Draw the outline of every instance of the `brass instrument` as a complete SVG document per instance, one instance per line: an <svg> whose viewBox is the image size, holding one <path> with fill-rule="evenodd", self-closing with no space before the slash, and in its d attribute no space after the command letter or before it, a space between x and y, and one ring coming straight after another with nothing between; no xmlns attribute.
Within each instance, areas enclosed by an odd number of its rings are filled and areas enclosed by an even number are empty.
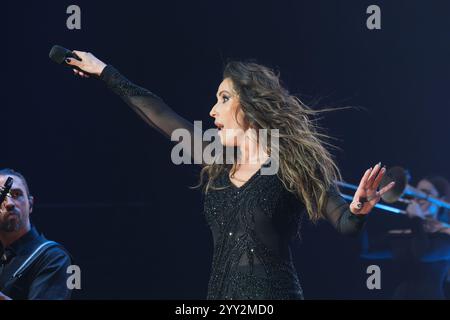
<svg viewBox="0 0 450 320"><path fill-rule="evenodd" d="M395 186L389 191L382 195L383 200L388 203L393 203L399 201L409 203L410 201L407 197L417 199L422 199L434 204L439 207L450 209L450 203L444 201L440 199L433 197L426 193L422 191L415 188L408 184L408 173L404 168L397 166L387 170L380 184L380 188L384 187L392 181L395 181Z"/></svg>

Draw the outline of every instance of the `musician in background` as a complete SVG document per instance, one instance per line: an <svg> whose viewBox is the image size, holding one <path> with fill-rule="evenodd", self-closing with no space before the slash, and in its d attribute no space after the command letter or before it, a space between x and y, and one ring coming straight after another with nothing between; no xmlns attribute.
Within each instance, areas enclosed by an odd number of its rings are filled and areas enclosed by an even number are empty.
<svg viewBox="0 0 450 320"><path fill-rule="evenodd" d="M450 229L448 223L449 216L448 210L425 200L420 199L411 201L406 210L406 216L389 216L385 214L379 214L368 221L367 228L370 246L372 252L365 255L377 259L392 259L396 279L401 280L394 290L393 299L445 299L444 289L450 264ZM450 184L445 178L437 176L429 176L419 181L416 188L421 191L433 197L446 201L450 199Z"/></svg>
<svg viewBox="0 0 450 320"><path fill-rule="evenodd" d="M441 208L434 204L425 200L422 199L411 202L406 209L408 216L412 221L412 236L409 242L406 242L405 247L402 247L402 242L397 243L393 243L393 248L397 250L394 257L398 258L400 263L404 263L411 262L411 267L405 270L405 276L404 280L397 288L394 294L394 298L404 299L413 298L445 299L444 286L446 282L450 263L450 229L448 225L449 215L448 209ZM430 176L423 179L418 183L417 188L433 197L448 201L450 197L450 187L449 183L445 178L438 176Z"/></svg>
<svg viewBox="0 0 450 320"><path fill-rule="evenodd" d="M0 211L0 300L14 300L43 299L47 300L60 299L70 299L71 291L67 285L67 269L71 264L71 257L61 245L51 241L47 241L44 236L39 234L34 226L30 222L30 215L33 209L33 198L30 194L26 179L19 173L10 169L2 169L0 173L0 186L4 185L8 177L12 177L14 181L9 194L1 204Z"/></svg>

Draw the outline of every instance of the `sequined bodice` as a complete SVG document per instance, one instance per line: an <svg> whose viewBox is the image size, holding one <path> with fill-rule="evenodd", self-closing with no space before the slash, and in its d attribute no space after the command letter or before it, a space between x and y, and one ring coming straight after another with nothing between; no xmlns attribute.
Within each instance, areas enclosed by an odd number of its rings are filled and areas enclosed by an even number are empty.
<svg viewBox="0 0 450 320"><path fill-rule="evenodd" d="M300 220L303 207L286 191L276 175L261 175L259 171L246 182L240 189L229 182L228 171L224 171L217 180L217 185L226 189L209 191L205 196L205 216L212 231L214 242L214 249L212 269L208 290L208 298L213 299L287 299L302 298L302 292L292 260L289 245L290 241L295 236Z"/></svg>

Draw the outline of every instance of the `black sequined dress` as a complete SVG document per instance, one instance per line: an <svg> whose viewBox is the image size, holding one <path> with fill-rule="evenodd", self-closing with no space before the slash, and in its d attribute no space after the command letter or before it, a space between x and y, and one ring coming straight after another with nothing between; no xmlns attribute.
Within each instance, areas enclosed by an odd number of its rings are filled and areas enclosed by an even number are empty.
<svg viewBox="0 0 450 320"><path fill-rule="evenodd" d="M229 180L229 172L224 172L216 179L215 186L223 186L227 188L210 191L205 195L204 202L205 217L211 229L214 242L214 249L210 280L208 287L208 299L303 299L303 292L292 260L290 244L297 233L305 206L291 193L286 190L277 175L262 175L260 169L241 187L236 186ZM171 136L173 130L181 128L187 129L195 136L194 125L178 115L158 97L149 91L130 82L113 67L108 65L102 73L100 78L150 125L167 136ZM329 192L327 207L327 218L339 232L346 234L357 234L364 224L364 217L353 215L344 199L335 190ZM192 157L198 156L192 149Z"/></svg>

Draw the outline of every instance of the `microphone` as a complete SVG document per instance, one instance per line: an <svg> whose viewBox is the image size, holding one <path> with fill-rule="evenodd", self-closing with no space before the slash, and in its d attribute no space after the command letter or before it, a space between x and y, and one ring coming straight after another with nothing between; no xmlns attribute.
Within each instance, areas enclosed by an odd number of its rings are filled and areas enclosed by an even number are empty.
<svg viewBox="0 0 450 320"><path fill-rule="evenodd" d="M68 58L73 58L82 61L82 59L70 50L58 45L54 45L51 49L49 53L49 58L55 62L55 63L64 65L69 67L73 69L76 69L88 75L93 77L97 77L97 76L86 72L76 66L67 64L65 60Z"/></svg>
<svg viewBox="0 0 450 320"><path fill-rule="evenodd" d="M69 50L63 47L58 45L54 45L51 49L49 53L49 58L53 60L55 63L60 64L66 64L65 61L66 58L74 58L80 61L83 60L76 55L76 54ZM71 66L69 67L73 67L75 66Z"/></svg>
<svg viewBox="0 0 450 320"><path fill-rule="evenodd" d="M0 204L2 204L5 199L9 194L9 192L11 189L13 182L13 178L9 177L8 177L3 187L0 187Z"/></svg>

